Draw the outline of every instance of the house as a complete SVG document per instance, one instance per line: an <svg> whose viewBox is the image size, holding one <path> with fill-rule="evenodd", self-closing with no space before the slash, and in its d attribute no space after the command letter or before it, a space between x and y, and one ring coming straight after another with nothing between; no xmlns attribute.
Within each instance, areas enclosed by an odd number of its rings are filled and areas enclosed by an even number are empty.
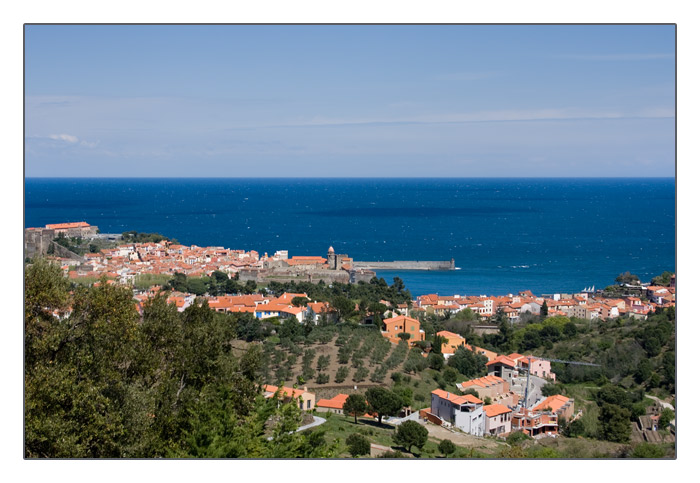
<svg viewBox="0 0 700 483"><path fill-rule="evenodd" d="M283 387L279 387L271 385L264 385L263 388L265 398L270 398L278 394L278 397L284 402L288 402L293 399L298 401L299 408L303 410L312 410L315 406L315 394L307 391L307 387L303 387L303 389L297 389L284 386Z"/></svg>
<svg viewBox="0 0 700 483"><path fill-rule="evenodd" d="M337 319L337 312L332 308L328 302L309 302L306 307L305 317L311 318L316 326L322 320L325 315L327 322L335 322Z"/></svg>
<svg viewBox="0 0 700 483"><path fill-rule="evenodd" d="M472 346L468 344L465 344L465 348L471 351L486 357L487 361L491 361L497 358L498 354L492 351L487 350L477 346Z"/></svg>
<svg viewBox="0 0 700 483"><path fill-rule="evenodd" d="M496 376L486 376L480 378L469 380L456 385L458 389L465 393L468 389L473 389L477 392L480 399L491 398L492 400L504 396L509 393L510 389L508 382L501 378Z"/></svg>
<svg viewBox="0 0 700 483"><path fill-rule="evenodd" d="M530 374L540 377L550 379L555 382L557 376L551 370L551 365L549 361L532 356L524 356L517 353L513 353L507 356L507 357L515 362L518 368L529 370Z"/></svg>
<svg viewBox="0 0 700 483"><path fill-rule="evenodd" d="M574 400L561 395L554 395L549 397L533 408L533 411L547 412L551 412L568 420L574 416Z"/></svg>
<svg viewBox="0 0 700 483"><path fill-rule="evenodd" d="M511 423L513 431L522 431L532 437L544 435L551 436L558 434L558 417L554 414L526 409L523 407L512 414L512 419Z"/></svg>
<svg viewBox="0 0 700 483"><path fill-rule="evenodd" d="M318 400L315 406L317 412L329 412L337 414L343 414L343 406L349 395L341 393L330 399L322 399Z"/></svg>
<svg viewBox="0 0 700 483"><path fill-rule="evenodd" d="M442 354L447 358L455 353L456 349L465 345L465 340L461 335L448 331L444 330L436 333L436 337L437 336L443 337L447 341L442 344L441 349Z"/></svg>
<svg viewBox="0 0 700 483"><path fill-rule="evenodd" d="M499 404L493 404L482 407L485 414L485 423L484 434L495 436L503 434L507 434L511 432L512 410L506 406Z"/></svg>
<svg viewBox="0 0 700 483"><path fill-rule="evenodd" d="M398 334L405 333L409 334L408 344L421 340L425 340L425 335L424 331L420 329L420 322L415 319L401 315L383 320L384 330L381 332L384 337L388 339L393 343L398 343L401 339Z"/></svg>
<svg viewBox="0 0 700 483"><path fill-rule="evenodd" d="M511 383L513 378L518 376L517 366L514 360L502 355L486 363L489 376L495 376L502 378Z"/></svg>
<svg viewBox="0 0 700 483"><path fill-rule="evenodd" d="M465 396L459 396L440 389L437 389L431 392L431 413L437 416L442 420L447 422L465 432L478 436L483 436L484 428L484 422L483 401L470 394Z"/></svg>

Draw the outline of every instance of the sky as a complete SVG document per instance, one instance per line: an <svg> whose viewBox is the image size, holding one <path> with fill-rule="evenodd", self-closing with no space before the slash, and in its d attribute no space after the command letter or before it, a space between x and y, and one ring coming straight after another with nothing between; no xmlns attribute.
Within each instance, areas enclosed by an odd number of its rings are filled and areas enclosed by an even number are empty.
<svg viewBox="0 0 700 483"><path fill-rule="evenodd" d="M34 25L25 25L25 177L610 177L614 176L675 177L675 25Z"/></svg>

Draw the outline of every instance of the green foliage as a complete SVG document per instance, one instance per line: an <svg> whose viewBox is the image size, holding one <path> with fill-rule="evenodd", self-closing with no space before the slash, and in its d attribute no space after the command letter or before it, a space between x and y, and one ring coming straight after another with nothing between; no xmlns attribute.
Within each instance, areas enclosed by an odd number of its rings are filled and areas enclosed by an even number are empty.
<svg viewBox="0 0 700 483"><path fill-rule="evenodd" d="M660 414L659 421L658 425L659 429L665 429L675 417L674 411L668 408L664 408Z"/></svg>
<svg viewBox="0 0 700 483"><path fill-rule="evenodd" d="M211 311L205 302L197 301L181 313L161 295L144 303L141 318L135 309L130 289L102 282L98 287L76 289L71 297L59 269L39 261L27 269L25 316L25 456L29 458L45 457L78 458L235 457L259 458L332 457L337 454L337 445L325 443L321 432L314 434L293 433L300 421L300 410L295 403L278 405L276 400L262 398L257 389L263 360L268 354L255 344L239 358L234 356L229 342L235 337L236 325L231 317ZM68 317L55 318L52 313L69 305L74 309Z"/></svg>
<svg viewBox="0 0 700 483"><path fill-rule="evenodd" d="M660 275L653 278L652 277L651 283L652 285L661 286L669 286L671 281L671 277L673 274L673 272L665 271Z"/></svg>
<svg viewBox="0 0 700 483"><path fill-rule="evenodd" d="M405 458L405 457L402 452L401 452L397 450L395 451L390 450L383 453L378 457L381 458Z"/></svg>
<svg viewBox="0 0 700 483"><path fill-rule="evenodd" d="M355 424L357 424L357 417L365 414L369 408L364 395L355 393L348 396L343 406L343 411L345 415L354 416L355 420Z"/></svg>
<svg viewBox="0 0 700 483"><path fill-rule="evenodd" d="M122 239L123 243L158 243L162 241L170 241L176 244L178 240L171 240L164 236L157 233L142 233L135 231L130 231L122 233Z"/></svg>
<svg viewBox="0 0 700 483"><path fill-rule="evenodd" d="M438 446L439 451L444 455L446 456L451 454L455 452L456 450L456 446L451 440L447 439L443 439Z"/></svg>
<svg viewBox="0 0 700 483"><path fill-rule="evenodd" d="M396 444L405 448L406 450L410 451L413 446L422 449L428 438L428 430L419 423L411 420L408 420L399 425L394 433L393 440Z"/></svg>
<svg viewBox="0 0 700 483"><path fill-rule="evenodd" d="M631 414L630 410L615 404L604 402L600 408L599 423L600 439L621 443L628 443L631 432L630 420Z"/></svg>
<svg viewBox="0 0 700 483"><path fill-rule="evenodd" d="M321 384L325 384L329 382L330 378L328 374L319 372L316 376L316 383Z"/></svg>
<svg viewBox="0 0 700 483"><path fill-rule="evenodd" d="M345 381L345 380L349 374L349 369L347 366L343 366L338 368L334 381L337 383L341 383Z"/></svg>
<svg viewBox="0 0 700 483"><path fill-rule="evenodd" d="M662 458L666 455L664 449L660 446L645 442L643 442L635 446L630 456L633 458Z"/></svg>
<svg viewBox="0 0 700 483"><path fill-rule="evenodd" d="M399 412L403 406L402 398L395 393L382 387L372 387L366 391L365 395L369 406L369 411L377 413L378 422L381 424L384 415L392 416Z"/></svg>
<svg viewBox="0 0 700 483"><path fill-rule="evenodd" d="M350 434L346 439L346 444L350 453L353 457L356 457L370 454L371 446L370 441L364 437L358 434Z"/></svg>
<svg viewBox="0 0 700 483"><path fill-rule="evenodd" d="M506 437L506 441L509 445L514 446L520 445L524 441L532 439L532 438L523 432L517 431L518 432L513 432Z"/></svg>
<svg viewBox="0 0 700 483"><path fill-rule="evenodd" d="M622 284L629 284L631 285L640 283L640 280L638 276L630 273L631 272L627 271L622 273L616 277L615 282Z"/></svg>
<svg viewBox="0 0 700 483"><path fill-rule="evenodd" d="M463 347L459 347L455 352L455 354L448 359L448 366L453 367L466 377L471 378L476 377L480 375L485 374L487 358L480 354L478 354Z"/></svg>
<svg viewBox="0 0 700 483"><path fill-rule="evenodd" d="M440 354L433 354L431 353L428 357L428 365L431 369L438 370L438 371L442 369L444 365L444 357Z"/></svg>

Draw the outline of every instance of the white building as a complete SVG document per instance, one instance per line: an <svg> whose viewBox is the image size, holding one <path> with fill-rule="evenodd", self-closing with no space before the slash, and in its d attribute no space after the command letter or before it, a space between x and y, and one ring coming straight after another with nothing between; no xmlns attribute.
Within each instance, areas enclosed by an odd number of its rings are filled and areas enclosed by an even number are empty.
<svg viewBox="0 0 700 483"><path fill-rule="evenodd" d="M483 436L485 425L485 418L483 410L483 401L482 401L470 394L463 396L459 396L440 389L437 389L431 392L431 413L450 423L463 431L476 436Z"/></svg>

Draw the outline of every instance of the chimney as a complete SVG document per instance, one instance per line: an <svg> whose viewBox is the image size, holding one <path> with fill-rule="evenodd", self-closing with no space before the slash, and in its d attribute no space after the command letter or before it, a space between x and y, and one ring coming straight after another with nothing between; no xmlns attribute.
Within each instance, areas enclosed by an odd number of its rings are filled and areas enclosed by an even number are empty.
<svg viewBox="0 0 700 483"><path fill-rule="evenodd" d="M308 392L307 386L304 386L303 388L304 392Z"/></svg>

